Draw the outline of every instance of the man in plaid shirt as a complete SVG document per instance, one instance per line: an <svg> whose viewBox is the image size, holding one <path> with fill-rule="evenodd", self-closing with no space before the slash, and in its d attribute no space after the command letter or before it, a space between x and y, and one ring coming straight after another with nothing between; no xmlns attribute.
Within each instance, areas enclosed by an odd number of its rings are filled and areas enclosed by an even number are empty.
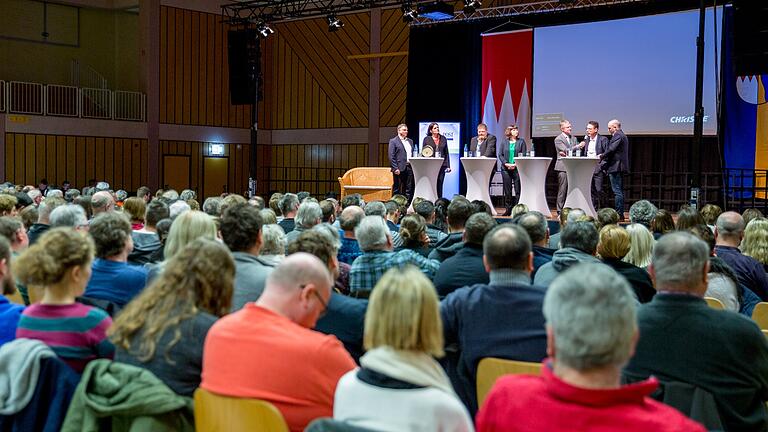
<svg viewBox="0 0 768 432"><path fill-rule="evenodd" d="M401 267L409 264L417 266L431 281L440 265L438 261L429 259L409 249L393 252L393 243L391 234L383 218L379 216L366 216L354 231L363 254L353 261L350 272L350 286L352 296L367 297L372 289L387 270L393 267Z"/></svg>

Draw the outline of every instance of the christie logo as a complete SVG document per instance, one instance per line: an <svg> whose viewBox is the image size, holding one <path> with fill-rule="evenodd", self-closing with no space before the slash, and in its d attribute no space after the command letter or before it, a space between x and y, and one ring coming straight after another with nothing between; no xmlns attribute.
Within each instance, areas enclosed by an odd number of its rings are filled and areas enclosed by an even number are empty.
<svg viewBox="0 0 768 432"><path fill-rule="evenodd" d="M674 124L681 123L693 123L694 121L694 116L672 116L669 121ZM708 122L709 115L708 117L706 114L703 118L703 122Z"/></svg>

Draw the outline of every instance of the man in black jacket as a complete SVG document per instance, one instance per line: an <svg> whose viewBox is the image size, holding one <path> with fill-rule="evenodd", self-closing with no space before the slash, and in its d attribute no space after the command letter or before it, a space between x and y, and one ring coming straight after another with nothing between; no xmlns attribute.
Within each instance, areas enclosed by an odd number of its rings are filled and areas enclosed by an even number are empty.
<svg viewBox="0 0 768 432"><path fill-rule="evenodd" d="M608 128L612 135L604 152L597 155L600 159L600 169L608 174L611 185L615 198L615 209L619 215L620 221L624 220L623 174L629 172L628 151L628 140L621 128L620 120L614 119L608 123Z"/></svg>

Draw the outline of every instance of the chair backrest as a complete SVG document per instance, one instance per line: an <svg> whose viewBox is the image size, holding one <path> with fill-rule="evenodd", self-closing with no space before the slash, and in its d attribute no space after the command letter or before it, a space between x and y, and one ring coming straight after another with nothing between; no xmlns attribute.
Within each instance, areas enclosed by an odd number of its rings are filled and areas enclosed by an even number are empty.
<svg viewBox="0 0 768 432"><path fill-rule="evenodd" d="M239 398L217 395L199 387L194 393L195 411L195 427L198 432L224 432L255 431L289 432L288 427L281 413L275 406L268 402L256 399Z"/></svg>
<svg viewBox="0 0 768 432"><path fill-rule="evenodd" d="M725 306L724 305L719 299L711 297L704 297L705 301L707 302L708 306L714 309L725 310Z"/></svg>
<svg viewBox="0 0 768 432"><path fill-rule="evenodd" d="M541 363L526 362L489 357L483 359L479 362L477 376L477 391L478 407L482 405L487 395L493 386L497 379L504 375L514 375L519 374L540 375L542 366Z"/></svg>
<svg viewBox="0 0 768 432"><path fill-rule="evenodd" d="M761 330L768 330L768 302L760 302L753 308L752 318L757 324Z"/></svg>
<svg viewBox="0 0 768 432"><path fill-rule="evenodd" d="M5 296L9 301L9 302L20 305L25 305L25 304L20 292L16 289L13 294L10 294Z"/></svg>

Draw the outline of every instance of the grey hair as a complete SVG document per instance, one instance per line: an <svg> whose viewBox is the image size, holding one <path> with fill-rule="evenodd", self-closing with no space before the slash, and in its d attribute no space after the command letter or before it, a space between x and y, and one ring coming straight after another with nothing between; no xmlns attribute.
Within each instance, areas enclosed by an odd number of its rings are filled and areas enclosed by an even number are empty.
<svg viewBox="0 0 768 432"><path fill-rule="evenodd" d="M386 206L382 202L378 201L373 201L366 204L364 211L366 216L374 216L372 215L379 216L385 218L387 214Z"/></svg>
<svg viewBox="0 0 768 432"><path fill-rule="evenodd" d="M297 210L299 206L299 201L297 195L292 193L286 193L281 198L278 203L278 207L283 215Z"/></svg>
<svg viewBox="0 0 768 432"><path fill-rule="evenodd" d="M79 205L64 205L56 208L51 212L49 220L51 228L62 227L75 227L87 225L88 221L84 209Z"/></svg>
<svg viewBox="0 0 768 432"><path fill-rule="evenodd" d="M362 251L383 250L387 244L387 239L391 234L383 218L379 216L365 216L355 230L355 236Z"/></svg>
<svg viewBox="0 0 768 432"><path fill-rule="evenodd" d="M27 192L27 195L33 200L42 195L43 194L39 191L41 190L35 188Z"/></svg>
<svg viewBox="0 0 768 432"><path fill-rule="evenodd" d="M575 222L577 221L586 215L585 211L579 208L575 208L570 210L568 214L566 222L569 223Z"/></svg>
<svg viewBox="0 0 768 432"><path fill-rule="evenodd" d="M185 202L180 200L175 202L169 206L169 216L173 221L180 215L186 212L191 210L191 207Z"/></svg>
<svg viewBox="0 0 768 432"><path fill-rule="evenodd" d="M743 233L745 229L744 219L741 215L735 212L724 212L717 218L716 225L718 235L723 237L736 238L740 237Z"/></svg>
<svg viewBox="0 0 768 432"><path fill-rule="evenodd" d="M622 260L638 267L645 268L651 263L652 254L656 241L650 231L644 224L632 224L624 227L630 236L630 250Z"/></svg>
<svg viewBox="0 0 768 432"><path fill-rule="evenodd" d="M688 232L674 232L663 235L656 243L653 254L652 263L657 289L667 289L683 291L689 291L697 288L702 281L703 270L708 261L709 249L706 243Z"/></svg>
<svg viewBox="0 0 768 432"><path fill-rule="evenodd" d="M124 190L120 189L115 192L115 196L118 201L123 201L127 199L128 197L128 193Z"/></svg>
<svg viewBox="0 0 768 432"><path fill-rule="evenodd" d="M80 196L81 192L77 189L69 189L65 194L65 200L70 203L74 201L74 199Z"/></svg>
<svg viewBox="0 0 768 432"><path fill-rule="evenodd" d="M98 209L105 208L109 203L111 199L110 195L107 193L100 193L98 192L91 196L91 207L94 209Z"/></svg>
<svg viewBox="0 0 768 432"><path fill-rule="evenodd" d="M524 229L528 234L532 243L536 243L540 242L546 238L547 231L548 227L547 222L543 214L537 211L529 211L521 216L517 224Z"/></svg>
<svg viewBox="0 0 768 432"><path fill-rule="evenodd" d="M170 189L163 192L162 197L172 201L178 200L179 199L179 195L177 191L173 189Z"/></svg>
<svg viewBox="0 0 768 432"><path fill-rule="evenodd" d="M621 128L621 122L617 119L613 119L608 122L609 127L611 124L615 124L620 130Z"/></svg>
<svg viewBox="0 0 768 432"><path fill-rule="evenodd" d="M583 371L608 366L623 366L630 358L633 336L637 330L636 313L636 299L627 280L607 265L595 263L584 263L573 266L554 279L546 293L543 306L543 312L548 326L554 332L555 348L555 361L575 370Z"/></svg>
<svg viewBox="0 0 768 432"><path fill-rule="evenodd" d="M98 182L95 187L95 190L98 191L108 191L110 190L110 186L109 183L105 182L101 181L103 182Z"/></svg>
<svg viewBox="0 0 768 432"><path fill-rule="evenodd" d="M197 196L196 192L190 189L184 189L181 193L179 197L183 200L186 201L197 198Z"/></svg>
<svg viewBox="0 0 768 432"><path fill-rule="evenodd" d="M569 247L574 248L589 254L594 254L596 250L599 239L598 231L593 223L584 221L570 222L565 226L562 232L560 241L563 248Z"/></svg>
<svg viewBox="0 0 768 432"><path fill-rule="evenodd" d="M285 255L285 234L283 228L276 224L267 224L262 227L262 239L263 243L260 251L260 255Z"/></svg>
<svg viewBox="0 0 768 432"><path fill-rule="evenodd" d="M306 201L300 205L295 217L295 225L305 228L310 228L318 223L322 220L322 210L317 202Z"/></svg>
<svg viewBox="0 0 768 432"><path fill-rule="evenodd" d="M657 207L647 200L639 200L632 205L629 210L629 217L631 222L645 225L646 227L650 227L651 223L655 217L658 211Z"/></svg>
<svg viewBox="0 0 768 432"><path fill-rule="evenodd" d="M209 197L204 201L203 206L203 211L207 214L211 216L220 216L221 212L220 210L222 199L218 197Z"/></svg>
<svg viewBox="0 0 768 432"><path fill-rule="evenodd" d="M64 195L62 191L58 189L49 189L47 194L46 197L49 198L64 198Z"/></svg>
<svg viewBox="0 0 768 432"><path fill-rule="evenodd" d="M317 232L328 240L333 246L335 250L334 252L337 254L341 246L341 241L339 231L331 225L327 223L322 223L313 227L312 230Z"/></svg>

